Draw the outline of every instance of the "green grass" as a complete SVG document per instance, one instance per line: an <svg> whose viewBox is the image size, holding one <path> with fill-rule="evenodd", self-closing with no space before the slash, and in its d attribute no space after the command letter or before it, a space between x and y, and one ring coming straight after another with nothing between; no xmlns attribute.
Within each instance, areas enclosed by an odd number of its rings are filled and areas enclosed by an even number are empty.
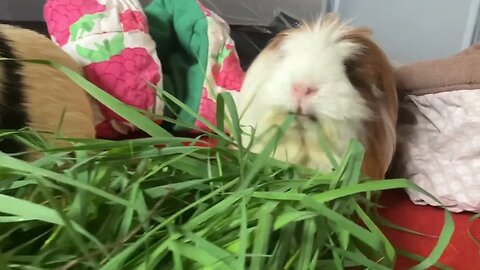
<svg viewBox="0 0 480 270"><path fill-rule="evenodd" d="M218 96L218 127L211 126L215 131L204 135L219 142L214 148L195 145L201 138L176 138L135 110L124 105L65 67L45 61L30 60L34 63L50 65L64 72L80 85L91 95L152 136L148 138L115 142L100 140L73 140L76 146L66 149L53 149L40 140L32 131L2 132L0 138L15 136L45 152L45 157L33 163L27 163L0 153L0 269L139 269L344 269L357 266L361 269L391 269L399 253L420 261L415 269L425 269L435 264L452 236L453 226L451 215L445 210L445 224L435 248L427 259L395 249L378 228L379 219L373 206L380 191L399 188L421 189L405 179L370 180L359 177L364 150L360 143L353 141L345 157L334 172L323 173L269 159L277 141L273 140L262 153L254 154L239 144L241 131L231 97L227 94ZM223 133L225 112L232 116L227 122L233 136ZM290 122L286 121L277 131L277 140ZM181 105L179 101L167 96L171 101ZM436 264L443 269L449 268Z"/></svg>

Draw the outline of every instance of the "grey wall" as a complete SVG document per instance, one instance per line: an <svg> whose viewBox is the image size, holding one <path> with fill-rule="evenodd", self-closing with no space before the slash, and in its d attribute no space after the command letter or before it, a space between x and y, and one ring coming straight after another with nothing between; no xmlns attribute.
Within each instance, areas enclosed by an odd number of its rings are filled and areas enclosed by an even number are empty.
<svg viewBox="0 0 480 270"><path fill-rule="evenodd" d="M219 13L230 23L237 23L248 22L264 24L269 23L274 16L276 10L288 10L292 15L303 18L314 18L325 6L323 3L327 0L234 0L201 0L206 6ZM43 16L42 12L43 6L46 0L0 0L0 19L7 20L20 20L24 21L33 20L42 20ZM140 0L141 3L145 5L151 2L151 0Z"/></svg>
<svg viewBox="0 0 480 270"><path fill-rule="evenodd" d="M390 57L399 62L404 63L441 57L449 56L470 45L475 28L479 5L479 0L461 0L457 1L445 0L408 0L396 1L374 0L363 0L361 1L338 1L337 10L344 19L351 20L354 25L368 26L373 29L375 39L380 43Z"/></svg>
<svg viewBox="0 0 480 270"><path fill-rule="evenodd" d="M406 64L417 61L449 56L456 53L471 44L477 18L480 0L421 0L399 0L395 1L373 0L340 1L330 0L325 1L319 0L203 0L208 7L216 11L228 21L232 23L256 23L265 24L269 23L275 14L275 10L285 10L292 15L305 19L311 19L327 10L338 12L343 19L351 21L351 25L366 26L373 30L375 39L382 47L393 61Z"/></svg>
<svg viewBox="0 0 480 270"><path fill-rule="evenodd" d="M5 20L20 20L24 21L31 20L42 20L43 18L42 11L45 0L0 0L0 19Z"/></svg>
<svg viewBox="0 0 480 270"><path fill-rule="evenodd" d="M36 21L43 20L43 6L47 0L0 0L0 20L6 20L29 21ZM152 0L140 0L141 3L145 4L150 2Z"/></svg>
<svg viewBox="0 0 480 270"><path fill-rule="evenodd" d="M275 16L277 11L285 11L289 14L299 18L312 19L316 17L326 9L328 1L324 0L201 0L206 6L222 16L226 20L230 23L244 23L269 24Z"/></svg>
<svg viewBox="0 0 480 270"><path fill-rule="evenodd" d="M314 18L329 8L328 4L346 20L350 20L353 25L367 26L373 29L375 38L393 60L403 63L448 56L457 52L471 44L471 39L474 35L480 0L421 0L399 0L395 1L371 0L342 1L338 0L201 0L205 5L218 13L231 23L246 23L268 24L275 15L276 11L283 10L290 14L299 18L308 19ZM0 0L0 19L7 20L42 20L42 8L45 0ZM139 0L145 4L152 0Z"/></svg>

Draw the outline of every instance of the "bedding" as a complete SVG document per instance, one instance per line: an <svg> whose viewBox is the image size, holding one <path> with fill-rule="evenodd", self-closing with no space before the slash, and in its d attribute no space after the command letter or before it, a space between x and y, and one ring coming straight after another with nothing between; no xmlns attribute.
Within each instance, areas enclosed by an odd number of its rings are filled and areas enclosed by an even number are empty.
<svg viewBox="0 0 480 270"><path fill-rule="evenodd" d="M62 0L48 0L44 7L44 14L51 39L83 67L85 78L123 103L148 113L153 119L155 115L162 115L164 104L151 85L161 88L163 83L162 76L162 67L156 52L156 44L147 31L149 27L140 2L128 0L82 0L78 1ZM110 139L133 132L136 128L120 116L99 102L96 102L96 131L99 138Z"/></svg>
<svg viewBox="0 0 480 270"><path fill-rule="evenodd" d="M230 27L225 21L198 1L194 0L153 0L145 9L150 27L150 32L157 45L157 52L164 64L165 90L186 104L189 108L212 124L216 125L216 96L223 91L229 91L234 95L239 92L244 75L233 40L230 35ZM171 102L169 107L174 108L168 115L187 125L192 125L196 128L192 131L207 131L211 129L202 122L197 120L195 116L180 108ZM173 128L176 131L185 131L190 129L177 123Z"/></svg>
<svg viewBox="0 0 480 270"><path fill-rule="evenodd" d="M399 155L397 161L403 168L397 168L396 177L400 176L409 179L437 198L445 206L452 212L460 212L465 211L480 212L480 135L480 89L480 45L475 45L449 58L420 62L398 68L396 72L402 108L399 114L398 132L399 136ZM409 197L416 204L438 206L439 204L424 194L417 191L407 190Z"/></svg>
<svg viewBox="0 0 480 270"><path fill-rule="evenodd" d="M48 0L43 8L50 38L82 65L87 79L122 102L137 109L162 125L162 117L173 118L178 123L171 128L176 131L202 131L209 130L208 125L198 120L190 111L196 113L211 124L216 125L216 95L222 91L239 92L244 75L233 40L230 36L230 27L224 20L195 0L154 0L143 9L138 0ZM107 139L117 139L137 130L134 126L102 104L97 103L99 108L97 116L97 137ZM188 109L181 108L173 101L161 94L168 92L188 106Z"/></svg>

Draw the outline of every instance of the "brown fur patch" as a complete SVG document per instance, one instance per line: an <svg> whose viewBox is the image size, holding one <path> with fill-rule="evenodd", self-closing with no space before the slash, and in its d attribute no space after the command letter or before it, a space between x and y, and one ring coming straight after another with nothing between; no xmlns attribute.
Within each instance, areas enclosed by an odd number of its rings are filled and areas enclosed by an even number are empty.
<svg viewBox="0 0 480 270"><path fill-rule="evenodd" d="M383 179L390 165L396 142L395 126L396 126L398 110L398 101L394 73L393 69L382 49L370 38L371 32L369 29L362 28L350 31L344 38L361 45L362 49L361 53L347 60L345 64L347 73L351 82L368 102L370 108L374 114L374 118L367 123L367 132L364 144L366 149L365 157L363 167L363 173L367 176L377 179ZM380 93L375 93L376 89ZM383 118L380 116L384 114Z"/></svg>
<svg viewBox="0 0 480 270"><path fill-rule="evenodd" d="M62 126L59 132L61 136L79 138L95 138L94 119L89 97L82 88L78 86L64 74L49 66L23 62L23 68L26 102L25 106L29 117L29 126L40 132L57 132L65 109ZM53 61L61 64L82 75L82 69L70 56L45 36L29 30L6 25L0 25L0 30L11 42L16 56L21 59L41 59ZM45 135L45 139L58 146L67 146L66 142L56 140L54 135Z"/></svg>
<svg viewBox="0 0 480 270"><path fill-rule="evenodd" d="M291 28L283 31L279 33L273 38L269 42L266 47L265 50L277 49L280 44L287 38L291 35L297 32L313 31L314 28L319 27L330 27L339 28L341 27L355 29L343 24L341 20L336 14L332 13L327 13L317 20L315 21L309 21L301 20L298 27ZM365 34L372 33L368 29L356 29L351 33L361 34L359 33Z"/></svg>
<svg viewBox="0 0 480 270"><path fill-rule="evenodd" d="M323 17L315 22L311 22L303 20L302 19L297 27L290 28L279 33L275 35L266 46L265 50L274 50L278 48L284 40L294 33L299 32L309 31L318 24L325 25L325 24L338 25L340 22L339 18L334 14L328 14Z"/></svg>
<svg viewBox="0 0 480 270"><path fill-rule="evenodd" d="M265 51L270 51L278 49L278 48L286 38L287 38L294 32L298 30L294 28L292 28L279 33L272 38L269 42L265 48Z"/></svg>

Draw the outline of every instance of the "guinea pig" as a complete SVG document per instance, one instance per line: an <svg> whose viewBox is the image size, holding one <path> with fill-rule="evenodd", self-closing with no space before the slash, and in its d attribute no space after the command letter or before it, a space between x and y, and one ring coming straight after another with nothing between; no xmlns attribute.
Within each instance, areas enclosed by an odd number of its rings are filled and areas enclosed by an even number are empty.
<svg viewBox="0 0 480 270"><path fill-rule="evenodd" d="M0 129L19 130L27 127L37 132L45 141L53 146L61 147L70 145L65 141L57 139L58 135L69 138L95 138L94 117L91 99L84 90L70 79L63 73L47 65L31 63L20 61L0 61ZM30 30L0 23L0 58L27 59L39 59L57 62L82 75L82 68L64 51L45 36ZM15 154L30 151L25 145L11 138L0 140L0 151L10 154ZM39 153L33 153L20 157L27 160L32 160L40 157Z"/></svg>
<svg viewBox="0 0 480 270"><path fill-rule="evenodd" d="M365 149L362 171L363 176L382 180L389 167L396 148L396 127L398 104L393 68L384 52L373 40L369 29L352 27L342 22L336 15L329 14L311 23L303 22L296 27L280 33L261 51L247 71L240 93L235 99L240 116L240 123L244 133L242 140L248 146L251 142L251 130L255 130L254 140L251 150L258 153L273 139L272 127L281 125L288 115L294 115L295 121L279 142L272 158L324 171L331 171L334 167L320 143L318 130L322 130L330 149L337 160L341 161L352 138L360 141Z"/></svg>

